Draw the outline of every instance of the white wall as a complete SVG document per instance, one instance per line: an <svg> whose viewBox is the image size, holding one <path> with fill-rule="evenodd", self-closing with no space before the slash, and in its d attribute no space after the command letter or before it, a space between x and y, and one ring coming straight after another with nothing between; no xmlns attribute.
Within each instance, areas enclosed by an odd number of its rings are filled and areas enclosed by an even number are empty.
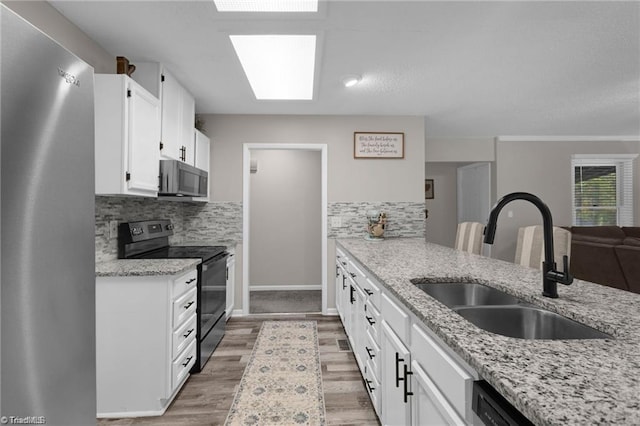
<svg viewBox="0 0 640 426"><path fill-rule="evenodd" d="M428 217L426 221L426 240L438 244L450 247L454 246L455 237L457 228L457 171L458 163L444 162L427 162L425 165L425 179L434 179L434 199L425 200L426 207L428 211Z"/></svg>
<svg viewBox="0 0 640 426"><path fill-rule="evenodd" d="M640 142L631 141L577 140L545 140L498 140L496 147L496 158L497 198L516 191L530 192L540 197L548 206L552 212L554 225L561 226L568 226L572 225L571 190L571 154L640 154ZM494 247L492 251L494 257L513 262L518 229L523 226L543 223L540 214L533 205L525 201L515 201L505 207L499 217ZM637 159L635 165L635 222L636 227L640 224L640 172ZM508 217L508 211L513 211L513 217Z"/></svg>
<svg viewBox="0 0 640 426"><path fill-rule="evenodd" d="M335 116L247 115L202 115L207 134L212 140L211 159L211 180L213 201L242 201L242 147L244 143L319 143L328 145L328 201L423 201L424 157L424 119L419 117ZM355 131L405 132L405 159L353 159L353 135Z"/></svg>
<svg viewBox="0 0 640 426"><path fill-rule="evenodd" d="M495 143L494 138L461 138L441 139L427 138L425 146L425 162L458 162L456 163L466 162L470 163L477 162L491 162L495 160Z"/></svg>
<svg viewBox="0 0 640 426"><path fill-rule="evenodd" d="M257 161L258 171L250 175L250 272L251 288L263 286L320 286L322 282L321 261L321 151L287 150L251 150L251 159Z"/></svg>
<svg viewBox="0 0 640 426"><path fill-rule="evenodd" d="M211 201L242 201L242 165L243 143L293 143L326 144L328 160L328 202L385 201L424 202L424 117L334 116L272 115L221 115L209 114L201 116L207 136L211 138ZM405 158L385 160L377 159L366 160L354 159L354 131L387 132L404 132ZM335 308L335 297L334 267L332 260L335 256L335 242L330 238L327 245L328 266L327 307ZM241 309L242 296L236 288L236 309Z"/></svg>
<svg viewBox="0 0 640 426"><path fill-rule="evenodd" d="M7 6L60 44L92 66L96 73L116 73L116 58L105 50L54 8L47 1L1 1Z"/></svg>

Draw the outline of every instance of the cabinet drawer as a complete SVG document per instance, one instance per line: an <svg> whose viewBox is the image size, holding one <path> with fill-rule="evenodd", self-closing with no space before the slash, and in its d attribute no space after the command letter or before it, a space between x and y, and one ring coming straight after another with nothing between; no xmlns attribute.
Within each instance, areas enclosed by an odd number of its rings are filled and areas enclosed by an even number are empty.
<svg viewBox="0 0 640 426"><path fill-rule="evenodd" d="M196 312L197 304L197 290L198 289L194 288L178 298L174 300L173 305L173 324L172 328L178 327L180 325L188 318Z"/></svg>
<svg viewBox="0 0 640 426"><path fill-rule="evenodd" d="M413 403L412 404L412 420L416 425L436 424L462 426L467 424L435 385L423 368L420 363L415 360L411 362L411 369L413 373L412 378Z"/></svg>
<svg viewBox="0 0 640 426"><path fill-rule="evenodd" d="M423 368L427 375L442 394L456 410L462 418L466 417L466 408L465 401L471 400L473 380L472 376L443 350L437 342L425 331L415 323L411 330L411 350L413 358Z"/></svg>
<svg viewBox="0 0 640 426"><path fill-rule="evenodd" d="M379 343L380 339L380 326L381 316L379 311L375 308L370 300L368 300L365 305L365 321L366 329L370 332L377 343Z"/></svg>
<svg viewBox="0 0 640 426"><path fill-rule="evenodd" d="M195 363L196 359L196 342L194 338L192 343L172 362L172 389L175 389L188 375L191 368Z"/></svg>
<svg viewBox="0 0 640 426"><path fill-rule="evenodd" d="M373 406L377 415L380 416L381 400L382 391L381 387L380 382L377 378L373 372L371 363L367 362L364 376L365 384Z"/></svg>
<svg viewBox="0 0 640 426"><path fill-rule="evenodd" d="M381 351L380 346L376 340L371 335L369 330L367 330L366 334L365 349L367 357L367 361L372 368L373 373L378 380L381 375Z"/></svg>
<svg viewBox="0 0 640 426"><path fill-rule="evenodd" d="M409 342L410 324L410 319L409 315L385 294L382 294L381 299L381 316L389 325L402 341L405 342Z"/></svg>
<svg viewBox="0 0 640 426"><path fill-rule="evenodd" d="M178 355L195 339L197 327L197 317L198 316L194 315L184 323L184 324L176 329L173 333L172 340L172 360L175 360Z"/></svg>
<svg viewBox="0 0 640 426"><path fill-rule="evenodd" d="M365 288L366 284L366 275L363 268L352 260L349 260L349 271L351 275L358 285L363 289Z"/></svg>
<svg viewBox="0 0 640 426"><path fill-rule="evenodd" d="M367 297L377 309L380 309L381 287L376 281L369 277L367 277L363 286L363 289L367 295Z"/></svg>
<svg viewBox="0 0 640 426"><path fill-rule="evenodd" d="M183 294L193 288L196 288L197 282L197 270L194 269L179 277L174 280L173 287L173 298L177 297Z"/></svg>

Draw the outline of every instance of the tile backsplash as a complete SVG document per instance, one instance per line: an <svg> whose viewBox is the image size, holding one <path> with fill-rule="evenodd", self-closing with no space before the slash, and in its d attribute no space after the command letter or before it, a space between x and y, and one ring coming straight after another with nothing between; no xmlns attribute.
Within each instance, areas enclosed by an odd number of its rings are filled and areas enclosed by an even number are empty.
<svg viewBox="0 0 640 426"><path fill-rule="evenodd" d="M366 235L367 218L366 213L370 210L378 210L386 214L387 220L384 237L425 237L425 204L421 202L336 202L328 204L328 238L357 238ZM338 218L341 226L332 226L334 220L332 218Z"/></svg>
<svg viewBox="0 0 640 426"><path fill-rule="evenodd" d="M153 219L170 219L174 225L174 234L170 239L170 244L177 244L183 241L193 240L210 241L242 241L242 202L219 202L201 203L160 200L155 198L95 196L95 246L97 262L117 259L117 238L110 238L109 226L111 221L122 222ZM328 204L328 238L357 238L366 235L366 212L370 210L379 210L385 212L387 217L386 237L424 237L425 233L424 203L416 202L334 202ZM332 226L334 217L339 219L339 226Z"/></svg>
<svg viewBox="0 0 640 426"><path fill-rule="evenodd" d="M226 202L202 203L160 200L155 198L129 197L95 196L95 246L97 262L117 259L117 238L110 238L109 226L111 221L119 223L139 220L170 219L174 225L174 234L170 239L170 244L177 244L184 240L237 241L241 240L242 228L242 203Z"/></svg>

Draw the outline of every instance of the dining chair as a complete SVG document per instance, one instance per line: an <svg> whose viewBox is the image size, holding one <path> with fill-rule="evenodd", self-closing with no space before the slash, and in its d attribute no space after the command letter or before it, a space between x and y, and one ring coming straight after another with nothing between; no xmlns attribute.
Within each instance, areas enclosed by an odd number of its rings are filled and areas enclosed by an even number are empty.
<svg viewBox="0 0 640 426"><path fill-rule="evenodd" d="M455 248L458 250L476 254L482 254L482 247L484 224L477 222L462 222L458 224L456 237Z"/></svg>
<svg viewBox="0 0 640 426"><path fill-rule="evenodd" d="M543 229L542 225L535 225L518 228L518 237L516 246L515 263L533 268L542 269L542 263L544 260L544 248ZM554 260L560 269L563 264L563 256L566 255L570 260L571 242L571 234L569 230L553 226Z"/></svg>

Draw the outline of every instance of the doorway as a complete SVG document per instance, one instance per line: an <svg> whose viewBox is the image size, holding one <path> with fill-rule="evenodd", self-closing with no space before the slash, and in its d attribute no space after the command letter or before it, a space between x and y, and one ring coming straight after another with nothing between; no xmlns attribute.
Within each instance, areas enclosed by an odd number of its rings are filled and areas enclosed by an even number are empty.
<svg viewBox="0 0 640 426"><path fill-rule="evenodd" d="M243 144L243 269L242 286L243 316L263 311L257 304L272 304L275 310L279 306L287 306L278 297L284 295L294 303L302 296L314 295L320 299L319 308L324 315L327 310L327 146L323 144ZM252 307L252 303L256 303L256 312Z"/></svg>

